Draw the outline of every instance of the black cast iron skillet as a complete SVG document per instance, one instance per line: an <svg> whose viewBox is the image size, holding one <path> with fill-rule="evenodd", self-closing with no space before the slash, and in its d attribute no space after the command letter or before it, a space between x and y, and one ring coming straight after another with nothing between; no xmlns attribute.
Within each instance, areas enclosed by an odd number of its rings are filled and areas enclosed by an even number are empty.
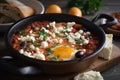
<svg viewBox="0 0 120 80"><path fill-rule="evenodd" d="M94 22L96 21L101 18L105 18L110 20L110 22L100 26L106 26L108 27L116 23L114 18L108 15L104 14L97 15L92 21L94 21L92 22L87 20L83 18L78 17L66 14L37 14L39 15L30 16L32 17L25 18L19 21L12 25L10 29L8 31L5 36L5 42L7 49L5 50L9 50L10 55L8 56L4 55L1 59L2 64L1 62L2 67L6 67L6 69L10 72L15 74L26 75L37 74L41 72L43 73L50 74L68 74L82 72L88 68L95 60L97 58L97 54L101 51L104 45L105 41L105 34L102 28L93 23ZM92 53L82 58L76 59L77 60L63 61L58 62L52 61L45 61L33 59L25 56L21 54L14 49L12 47L11 38L15 32L19 31L19 30L23 29L29 24L35 21L46 21L46 20L50 21L63 22L75 22L81 24L86 28L92 33L97 35L98 37L99 35L100 44L96 50ZM23 67L16 67L15 65L11 65L7 63L5 63L5 59L12 59L14 58L18 58L20 60L25 64L27 64Z"/></svg>

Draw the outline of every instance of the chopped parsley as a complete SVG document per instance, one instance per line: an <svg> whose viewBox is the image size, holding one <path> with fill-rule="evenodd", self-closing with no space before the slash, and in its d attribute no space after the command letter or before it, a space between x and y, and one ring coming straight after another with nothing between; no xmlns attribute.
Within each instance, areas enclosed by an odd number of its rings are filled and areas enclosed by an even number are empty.
<svg viewBox="0 0 120 80"><path fill-rule="evenodd" d="M47 50L47 55L49 55L53 54L54 51L50 48L45 49Z"/></svg>
<svg viewBox="0 0 120 80"><path fill-rule="evenodd" d="M38 34L40 37L41 35L44 36L44 40L45 39L50 35L46 32L45 31L44 29L43 29L39 31Z"/></svg>
<svg viewBox="0 0 120 80"><path fill-rule="evenodd" d="M53 61L57 61L59 58L59 56L55 56L50 59Z"/></svg>
<svg viewBox="0 0 120 80"><path fill-rule="evenodd" d="M67 38L67 35L65 33L63 37L66 38Z"/></svg>
<svg viewBox="0 0 120 80"><path fill-rule="evenodd" d="M81 44L82 42L82 40L80 39L75 39L76 44Z"/></svg>
<svg viewBox="0 0 120 80"><path fill-rule="evenodd" d="M55 43L52 47L53 48L57 46L58 44L59 43Z"/></svg>
<svg viewBox="0 0 120 80"><path fill-rule="evenodd" d="M40 46L41 45L37 42L35 42L31 41L32 44L36 47Z"/></svg>
<svg viewBox="0 0 120 80"><path fill-rule="evenodd" d="M21 30L20 33L22 36L26 36L28 34L24 31L26 30Z"/></svg>
<svg viewBox="0 0 120 80"><path fill-rule="evenodd" d="M63 36L58 33L55 33L56 36L61 37Z"/></svg>

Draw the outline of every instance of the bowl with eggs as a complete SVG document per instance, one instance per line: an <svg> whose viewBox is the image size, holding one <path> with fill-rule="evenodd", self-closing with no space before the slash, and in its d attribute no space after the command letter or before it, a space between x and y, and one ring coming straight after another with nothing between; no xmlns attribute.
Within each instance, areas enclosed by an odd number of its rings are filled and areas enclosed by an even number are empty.
<svg viewBox="0 0 120 80"><path fill-rule="evenodd" d="M43 73L50 74L68 74L82 72L86 70L93 63L97 57L97 55L102 49L104 45L105 41L105 34L103 30L92 22L80 17L75 16L66 14L56 14L52 13L50 14L40 14L28 17L17 22L12 25L12 26L7 32L5 36L5 42L7 46L7 49L11 52L11 56L27 61L31 66L35 66L39 68Z"/></svg>

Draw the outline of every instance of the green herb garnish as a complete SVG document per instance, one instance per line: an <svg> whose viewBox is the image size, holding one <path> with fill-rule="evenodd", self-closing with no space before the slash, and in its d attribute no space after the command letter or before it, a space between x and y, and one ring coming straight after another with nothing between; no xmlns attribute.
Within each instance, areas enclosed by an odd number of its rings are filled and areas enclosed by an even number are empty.
<svg viewBox="0 0 120 80"><path fill-rule="evenodd" d="M24 31L26 30L21 30L20 33L22 36L26 36L28 34Z"/></svg>
<svg viewBox="0 0 120 80"><path fill-rule="evenodd" d="M82 40L80 39L75 39L75 40L77 44L81 44L82 42Z"/></svg>
<svg viewBox="0 0 120 80"><path fill-rule="evenodd" d="M45 49L47 50L47 55L49 55L53 54L54 51L50 48Z"/></svg>
<svg viewBox="0 0 120 80"><path fill-rule="evenodd" d="M36 47L40 46L41 45L37 42L35 42L31 41L32 44Z"/></svg>
<svg viewBox="0 0 120 80"><path fill-rule="evenodd" d="M47 34L44 29L43 29L39 31L38 34L40 37L41 35L44 36L44 40L45 39L49 36L48 32Z"/></svg>
<svg viewBox="0 0 120 80"><path fill-rule="evenodd" d="M59 43L55 43L52 47L53 48L57 46L58 44Z"/></svg>
<svg viewBox="0 0 120 80"><path fill-rule="evenodd" d="M59 34L61 33L55 33L56 36L61 37L63 36Z"/></svg>
<svg viewBox="0 0 120 80"><path fill-rule="evenodd" d="M59 56L55 56L50 59L53 61L57 61L59 58Z"/></svg>
<svg viewBox="0 0 120 80"><path fill-rule="evenodd" d="M65 33L63 37L67 38L67 35Z"/></svg>

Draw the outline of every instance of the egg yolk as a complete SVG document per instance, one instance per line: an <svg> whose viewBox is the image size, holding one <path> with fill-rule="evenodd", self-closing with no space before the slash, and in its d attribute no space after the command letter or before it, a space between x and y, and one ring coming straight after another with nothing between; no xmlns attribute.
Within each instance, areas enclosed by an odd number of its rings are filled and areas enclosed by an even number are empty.
<svg viewBox="0 0 120 80"><path fill-rule="evenodd" d="M63 46L59 46L61 47L58 47L54 49L54 54L53 52L54 56L59 56L59 59L62 60L68 58L70 58L73 52L73 49L69 47Z"/></svg>

